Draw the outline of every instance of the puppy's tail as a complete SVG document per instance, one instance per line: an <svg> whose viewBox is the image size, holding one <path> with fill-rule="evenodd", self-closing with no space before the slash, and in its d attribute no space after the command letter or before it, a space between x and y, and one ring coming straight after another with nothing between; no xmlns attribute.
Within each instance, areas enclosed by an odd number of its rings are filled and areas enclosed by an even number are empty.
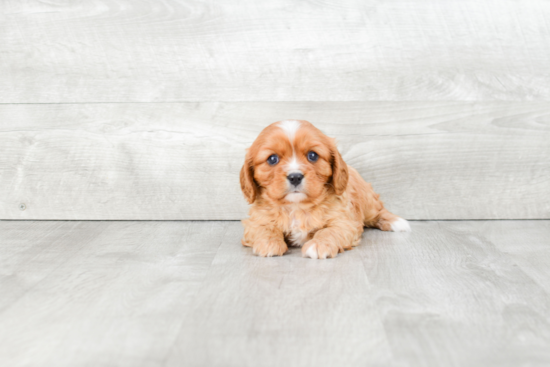
<svg viewBox="0 0 550 367"><path fill-rule="evenodd" d="M378 216L377 221L375 225L377 229L378 228L383 231L404 232L412 232L408 221L390 212L383 208L380 212Z"/></svg>

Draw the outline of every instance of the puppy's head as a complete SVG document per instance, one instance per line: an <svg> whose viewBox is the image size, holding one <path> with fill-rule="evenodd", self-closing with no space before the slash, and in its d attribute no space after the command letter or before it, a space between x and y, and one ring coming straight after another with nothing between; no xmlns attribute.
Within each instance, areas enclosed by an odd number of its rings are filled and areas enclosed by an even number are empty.
<svg viewBox="0 0 550 367"><path fill-rule="evenodd" d="M342 194L346 187L348 179L348 169L337 149L334 139L329 138L307 121L299 120L286 120L271 124L262 131L247 152L240 176L241 187L245 197L249 203L253 203L259 195L281 204L313 201L326 193Z"/></svg>

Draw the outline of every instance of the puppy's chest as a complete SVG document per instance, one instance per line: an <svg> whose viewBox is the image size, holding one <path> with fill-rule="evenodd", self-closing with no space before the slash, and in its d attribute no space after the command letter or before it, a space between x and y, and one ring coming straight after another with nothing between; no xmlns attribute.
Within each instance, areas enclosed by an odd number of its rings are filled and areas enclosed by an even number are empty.
<svg viewBox="0 0 550 367"><path fill-rule="evenodd" d="M303 215L296 214L294 213L290 213L287 228L285 228L285 237L289 245L294 246L301 246L310 239L311 239L316 230L315 226L310 223Z"/></svg>

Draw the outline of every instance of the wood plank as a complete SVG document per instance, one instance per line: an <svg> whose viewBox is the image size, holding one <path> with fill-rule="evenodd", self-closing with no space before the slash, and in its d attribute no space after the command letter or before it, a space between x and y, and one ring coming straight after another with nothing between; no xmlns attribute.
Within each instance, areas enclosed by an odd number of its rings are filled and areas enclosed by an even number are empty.
<svg viewBox="0 0 550 367"><path fill-rule="evenodd" d="M320 262L300 257L299 248L280 258L257 258L239 243L243 228L239 222L54 222L0 221L0 293L19 287L20 297L4 301L0 316L0 366L81 366L86 365L133 366L360 366L371 365L398 366L544 366L550 364L550 275L545 262L521 263L535 253L544 258L550 257L550 221L498 221L412 222L413 233L388 233L368 229L360 246L333 259Z"/></svg>
<svg viewBox="0 0 550 367"><path fill-rule="evenodd" d="M36 285L69 260L78 255L81 250L111 225L107 223L99 224L91 222L59 222L13 222L9 223L3 222L1 227L0 242L2 256L0 256L0 281L2 292L0 299L0 313L25 295L28 290L33 289ZM63 248L63 256L59 256L59 248ZM81 233L87 233L84 239Z"/></svg>
<svg viewBox="0 0 550 367"><path fill-rule="evenodd" d="M324 262L301 258L298 248L282 258L265 259L254 257L249 249L235 249L236 240L223 243L197 296L192 313L186 320L167 360L167 366L189 365L198 366L358 366L373 365L396 366L509 366L528 365L543 366L550 363L550 294L513 262L514 258L500 251L497 244L483 240L484 230L489 227L519 236L525 231L518 225L507 231L505 222L413 222L411 234L384 233L377 230L368 230L359 248ZM541 240L550 234L548 222L531 223L537 230L530 232ZM546 246L545 254L550 256L550 247ZM546 277L544 285L550 284L550 277ZM547 266L539 262L539 270Z"/></svg>
<svg viewBox="0 0 550 367"><path fill-rule="evenodd" d="M382 197L390 210L408 219L527 219L550 218L550 118L550 104L546 102L246 102L214 103L0 105L0 219L240 219L246 216L247 207L240 191L238 175L244 158L244 151L266 124L286 118L302 118L313 122L330 136L336 137L345 160L357 169Z"/></svg>
<svg viewBox="0 0 550 367"><path fill-rule="evenodd" d="M145 366L161 365L179 331L181 320L209 267L229 225L235 227L235 223L213 222L56 222L0 222L0 258L2 262L0 281L0 291L4 295L6 291L19 294L18 298L2 299L3 308L0 312L0 366L73 366L96 365ZM43 242L41 237L57 235L51 244ZM25 248L24 252L19 248L22 243Z"/></svg>
<svg viewBox="0 0 550 367"><path fill-rule="evenodd" d="M507 241L493 241L485 234L501 232L505 236L529 236L548 243L550 228L548 221L526 222L413 222L413 233L407 236L395 236L370 229L364 236L363 245L358 250L363 259L367 276L371 284L370 296L379 312L395 361L400 365L437 366L514 366L523 365L544 366L550 362L550 295L547 290L550 283L550 276L535 278L516 263L518 256L502 251ZM537 248L547 259L550 254L550 246L543 249L535 243L528 242L518 253L526 254ZM533 272L543 271L546 266L540 262Z"/></svg>
<svg viewBox="0 0 550 367"><path fill-rule="evenodd" d="M477 2L469 1L369 1L341 0L297 2L291 0L218 2L212 1L171 0L161 1L133 0L70 2L19 1L9 0L0 2L0 101L5 103L56 102L275 101L454 100L548 100L550 96L550 76L547 65L550 57L550 4L543 0L524 2L506 0Z"/></svg>
<svg viewBox="0 0 550 367"><path fill-rule="evenodd" d="M345 366L386 365L393 360L380 318L369 294L371 285L365 274L360 256L340 256L337 261L310 261L306 258L302 258L300 249L295 248L282 258L263 258L254 256L249 248L238 246L243 229L236 227L227 232L227 238L222 244L201 289L197 294L192 310L181 326L181 330L166 361L167 366Z"/></svg>
<svg viewBox="0 0 550 367"><path fill-rule="evenodd" d="M494 243L498 249L513 258L514 263L519 267L549 293L550 293L550 257L550 222L546 221L539 222L527 221L508 221L504 222L496 222L495 224L485 223L482 229L484 240Z"/></svg>

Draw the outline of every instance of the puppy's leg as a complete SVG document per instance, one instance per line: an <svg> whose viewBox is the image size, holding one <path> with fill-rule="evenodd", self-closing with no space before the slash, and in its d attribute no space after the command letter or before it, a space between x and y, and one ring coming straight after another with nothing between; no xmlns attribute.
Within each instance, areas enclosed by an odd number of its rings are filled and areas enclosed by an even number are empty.
<svg viewBox="0 0 550 367"><path fill-rule="evenodd" d="M354 169L350 168L349 184L352 189L352 200L355 209L359 216L363 218L363 222L364 226L378 228L384 231L407 232L411 231L409 224L406 220L395 215L385 209L383 203L380 199L380 195L375 193L370 183L365 182Z"/></svg>
<svg viewBox="0 0 550 367"><path fill-rule="evenodd" d="M384 208L380 211L375 224L376 227L383 231L404 232L411 232L410 226L407 220L395 215Z"/></svg>
<svg viewBox="0 0 550 367"><path fill-rule="evenodd" d="M317 259L335 258L339 252L344 252L344 250L350 250L359 243L363 229L362 225L358 224L356 225L346 221L340 221L316 232L311 240L307 241L302 248L302 256Z"/></svg>
<svg viewBox="0 0 550 367"><path fill-rule="evenodd" d="M245 228L244 236L241 243L245 246L252 247L253 253L259 256L265 257L278 256L282 256L288 249L287 245L284 240L284 236L282 231L276 228L256 224L249 221L243 221Z"/></svg>

